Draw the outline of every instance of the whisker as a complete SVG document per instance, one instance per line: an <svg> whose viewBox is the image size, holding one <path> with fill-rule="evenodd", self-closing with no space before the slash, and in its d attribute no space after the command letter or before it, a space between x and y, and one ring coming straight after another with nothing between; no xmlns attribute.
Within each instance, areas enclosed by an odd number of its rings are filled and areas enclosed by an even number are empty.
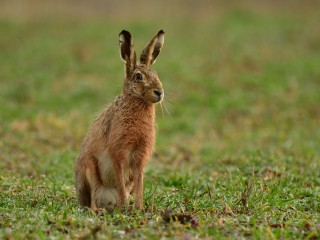
<svg viewBox="0 0 320 240"><path fill-rule="evenodd" d="M168 110L168 107L164 101L163 107L164 105L165 110L169 116L171 116L171 112L169 108Z"/></svg>
<svg viewBox="0 0 320 240"><path fill-rule="evenodd" d="M175 98L179 96L179 93L175 93L166 91L165 95L166 93L166 96L175 97Z"/></svg>
<svg viewBox="0 0 320 240"><path fill-rule="evenodd" d="M162 113L162 117L164 118L164 114L162 104L160 101L160 105Z"/></svg>
<svg viewBox="0 0 320 240"><path fill-rule="evenodd" d="M174 107L170 104L171 103L166 102L166 105L170 112L173 112Z"/></svg>
<svg viewBox="0 0 320 240"><path fill-rule="evenodd" d="M173 111L173 106L169 103L167 102L169 101L164 101L163 104L164 102L164 107L169 116L171 116Z"/></svg>
<svg viewBox="0 0 320 240"><path fill-rule="evenodd" d="M176 91L173 91L169 90L171 91L166 91L166 92L165 96L170 98L173 99L178 99L180 96L180 92Z"/></svg>
<svg viewBox="0 0 320 240"><path fill-rule="evenodd" d="M166 100L165 102L164 100L164 106L167 107L165 108L169 110L170 113L173 109L173 106Z"/></svg>
<svg viewBox="0 0 320 240"><path fill-rule="evenodd" d="M165 101L165 102L167 105L168 106L171 108L173 108L172 104L168 101Z"/></svg>
<svg viewBox="0 0 320 240"><path fill-rule="evenodd" d="M177 98L174 96L168 96L166 95L165 99L176 103L177 102Z"/></svg>

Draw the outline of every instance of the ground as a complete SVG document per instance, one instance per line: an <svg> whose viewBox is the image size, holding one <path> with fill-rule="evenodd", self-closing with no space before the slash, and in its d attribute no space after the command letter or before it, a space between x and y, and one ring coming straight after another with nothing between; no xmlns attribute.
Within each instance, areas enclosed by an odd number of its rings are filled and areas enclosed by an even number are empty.
<svg viewBox="0 0 320 240"><path fill-rule="evenodd" d="M33 0L27 4L20 1L1 1L0 7L0 238L11 239L133 239L320 239L320 58L319 3L314 1L307 4L295 1L269 2L244 1L242 6L231 0L228 4L203 0L196 3L190 1L134 2L68 1L48 2ZM165 45L153 69L157 70L165 89L165 104L157 106L157 137L156 150L145 171L145 210L96 214L81 209L75 197L73 167L82 140L95 116L120 93L124 72L118 50L118 34L123 28L132 32L138 52L159 29L166 31Z"/></svg>

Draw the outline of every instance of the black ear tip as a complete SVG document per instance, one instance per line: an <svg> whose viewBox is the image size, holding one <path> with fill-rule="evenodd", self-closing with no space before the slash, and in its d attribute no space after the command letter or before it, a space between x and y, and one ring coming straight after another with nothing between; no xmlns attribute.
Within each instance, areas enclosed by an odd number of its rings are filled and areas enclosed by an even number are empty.
<svg viewBox="0 0 320 240"><path fill-rule="evenodd" d="M119 35L119 36L122 35L126 38L129 37L131 37L131 35L129 31L123 30L122 30Z"/></svg>
<svg viewBox="0 0 320 240"><path fill-rule="evenodd" d="M132 38L130 32L126 31L127 30L122 30L119 35L121 37L122 36L123 37L125 42L131 42Z"/></svg>
<svg viewBox="0 0 320 240"><path fill-rule="evenodd" d="M160 34L164 34L165 33L164 30L161 29L158 33L158 36Z"/></svg>
<svg viewBox="0 0 320 240"><path fill-rule="evenodd" d="M122 30L119 35L129 33L127 30Z"/></svg>

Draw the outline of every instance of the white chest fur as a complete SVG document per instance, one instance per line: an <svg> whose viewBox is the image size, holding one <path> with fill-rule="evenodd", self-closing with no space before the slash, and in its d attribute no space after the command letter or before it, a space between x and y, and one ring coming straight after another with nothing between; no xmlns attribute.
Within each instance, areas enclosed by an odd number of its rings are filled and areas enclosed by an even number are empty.
<svg viewBox="0 0 320 240"><path fill-rule="evenodd" d="M105 187L115 187L115 180L114 169L111 161L106 150L98 155L97 158L99 162L98 167L99 165L99 170L102 182Z"/></svg>
<svg viewBox="0 0 320 240"><path fill-rule="evenodd" d="M110 188L110 187L114 188L116 184L115 179L115 173L114 168L107 151L105 150L97 156L97 158L99 162L98 167L99 165L99 170L102 182L105 187ZM125 164L128 166L125 168L124 169L124 174L126 185L130 182L130 173L129 164Z"/></svg>

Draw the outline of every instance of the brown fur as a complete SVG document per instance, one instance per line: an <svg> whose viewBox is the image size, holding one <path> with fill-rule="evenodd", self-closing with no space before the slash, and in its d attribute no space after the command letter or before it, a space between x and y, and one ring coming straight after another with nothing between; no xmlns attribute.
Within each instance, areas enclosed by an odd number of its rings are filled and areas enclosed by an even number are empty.
<svg viewBox="0 0 320 240"><path fill-rule="evenodd" d="M120 32L120 54L126 65L126 76L123 86L122 94L116 97L112 104L108 106L94 122L82 144L80 153L75 164L75 172L76 190L79 202L83 206L89 207L95 210L98 208L104 208L110 211L117 205L120 209L123 205L128 206L128 203L130 194L133 190L135 194L134 203L134 207L139 208L143 208L143 174L144 168L153 151L155 140L155 108L154 103L162 101L164 95L162 85L158 77L157 73L151 70L150 66L158 55L163 44L164 37L164 33L161 29L142 52L141 59L145 59L139 64L136 63L136 55L132 38L130 33L126 31ZM142 80L138 75L142 75Z"/></svg>

